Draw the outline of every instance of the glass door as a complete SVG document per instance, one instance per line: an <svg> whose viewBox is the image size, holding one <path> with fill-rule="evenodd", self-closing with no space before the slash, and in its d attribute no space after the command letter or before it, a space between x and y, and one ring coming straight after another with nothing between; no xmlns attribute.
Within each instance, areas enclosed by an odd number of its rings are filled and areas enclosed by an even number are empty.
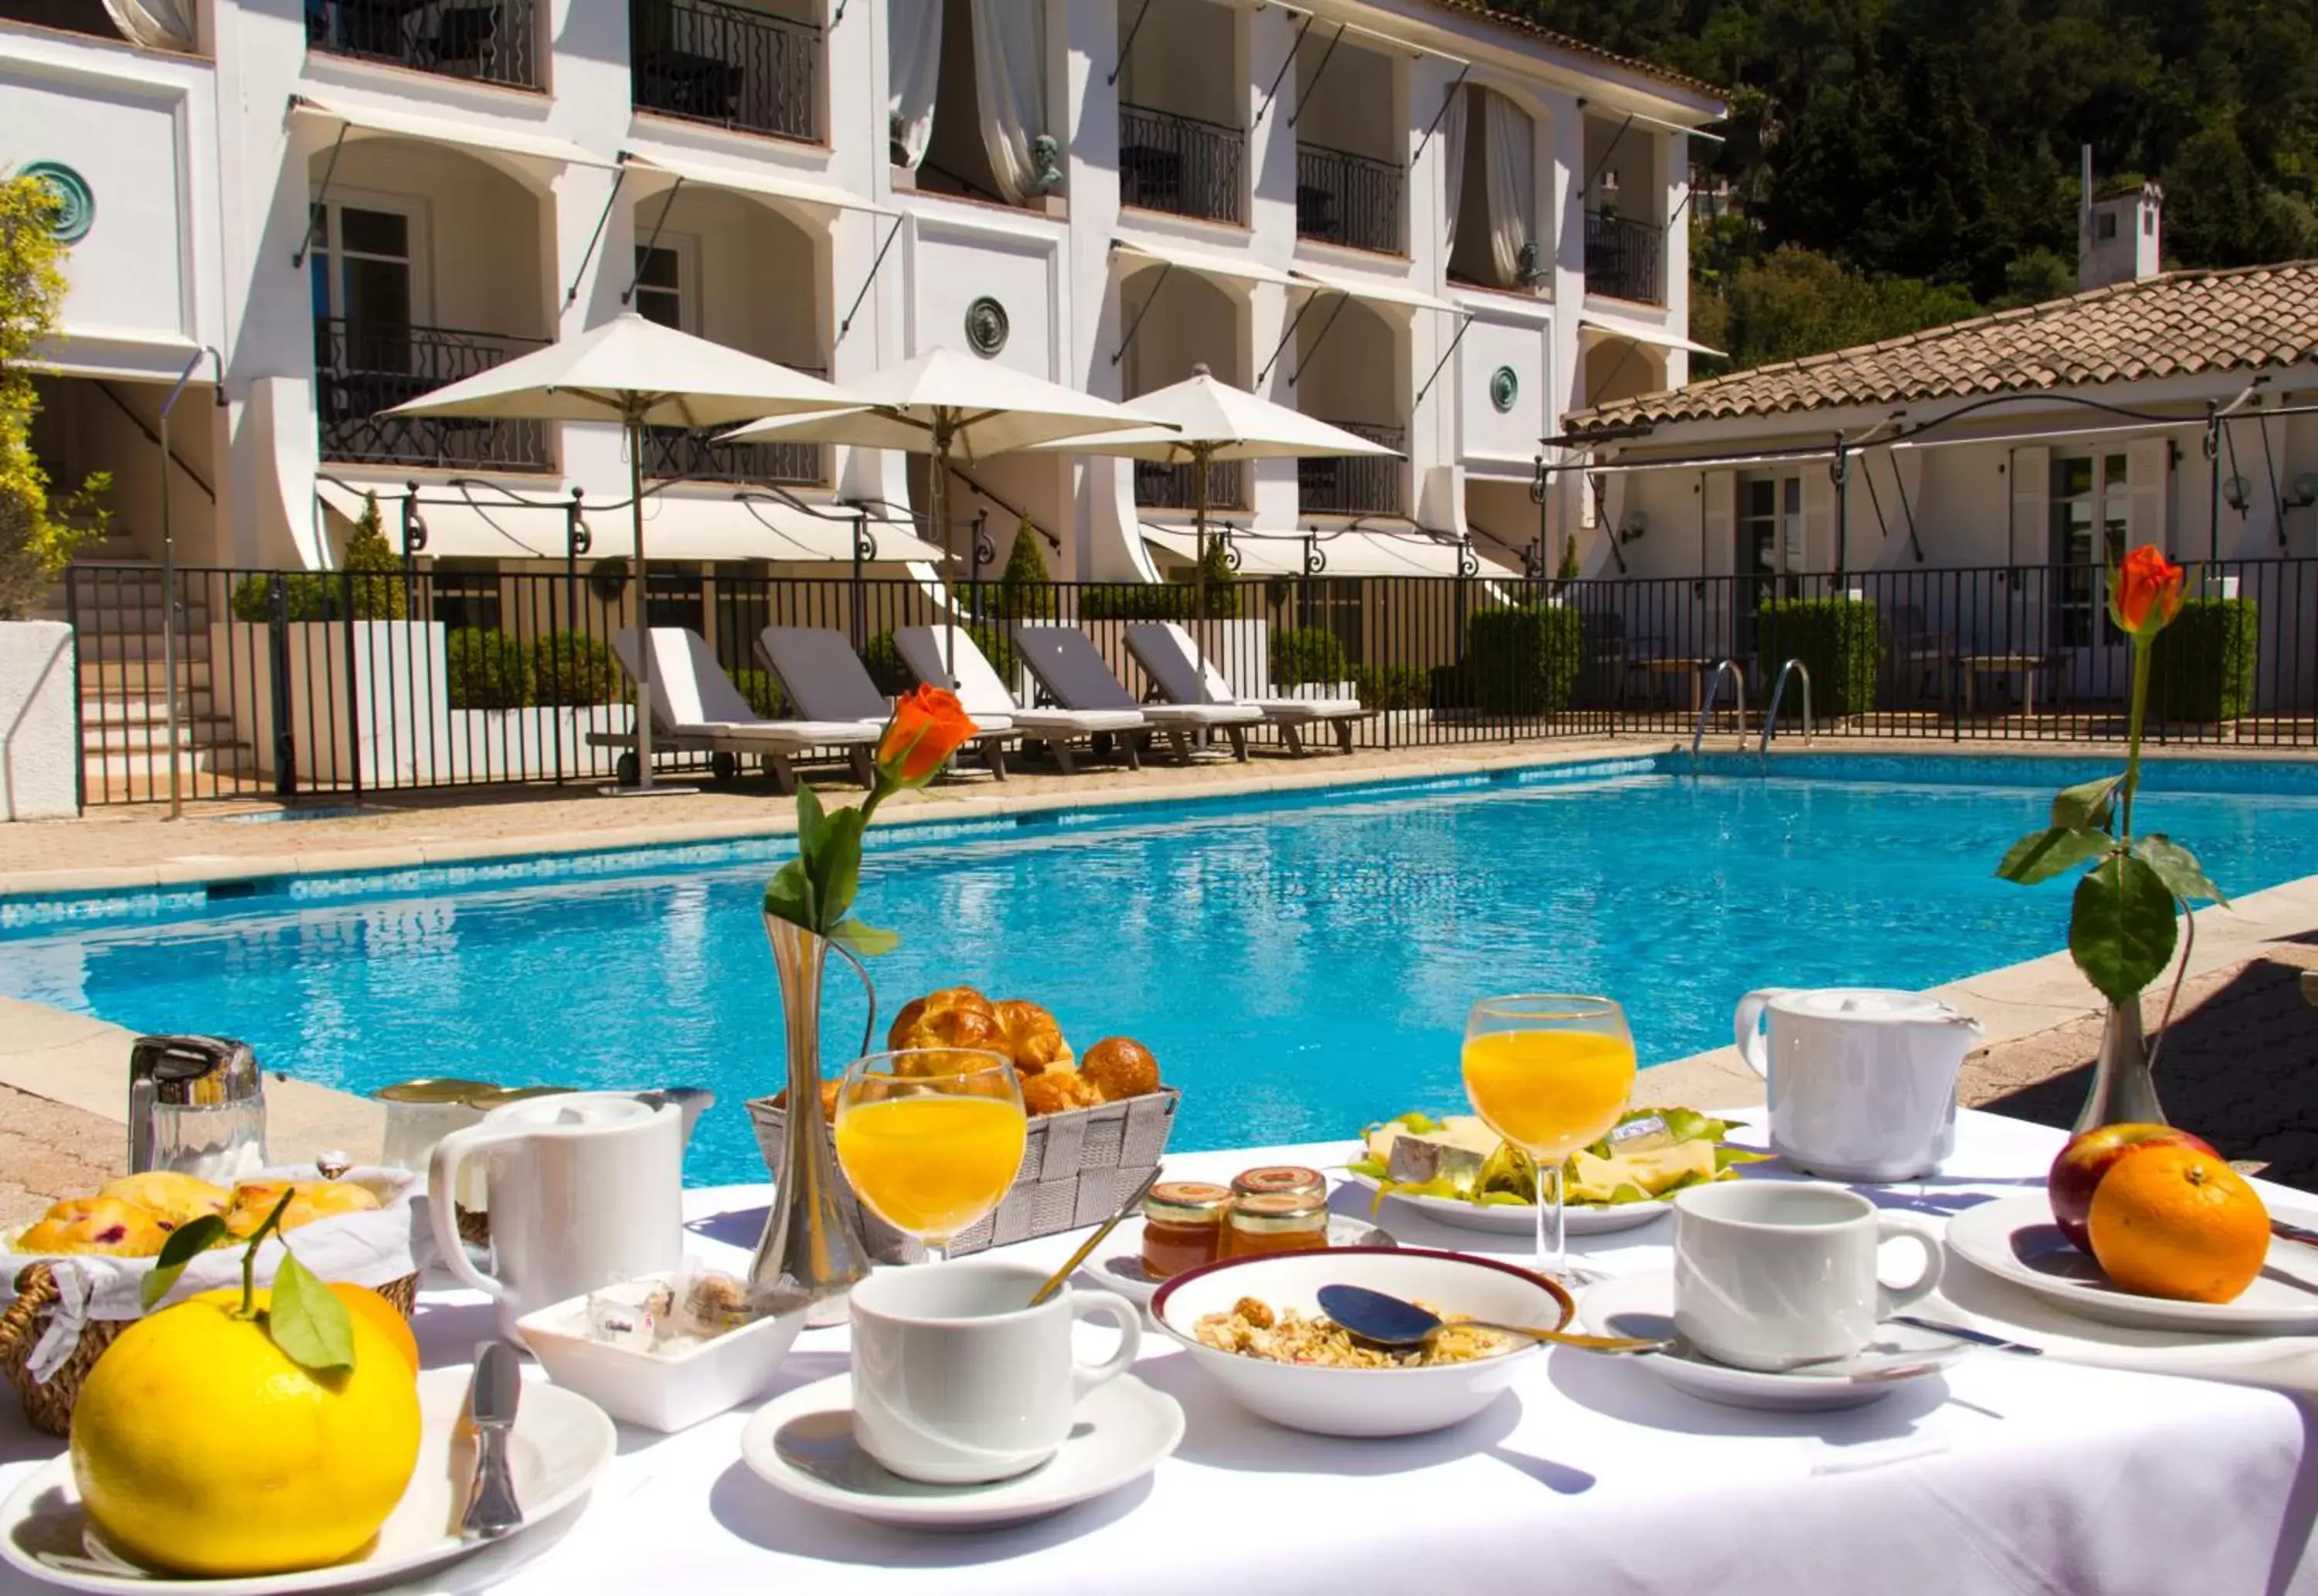
<svg viewBox="0 0 2318 1596"><path fill-rule="evenodd" d="M2116 697L2126 679L2123 635L2107 618L2107 571L2124 557L2130 504L2127 456L2121 453L2055 458L2052 466L2050 570L2047 579L2047 630L2044 651L2053 658L2055 670L2071 695L2082 697Z"/></svg>
<svg viewBox="0 0 2318 1596"><path fill-rule="evenodd" d="M1761 605L1768 599L1795 596L1804 564L1804 544L1801 478L1792 475L1782 477L1752 477L1740 480L1734 567L1738 653L1743 658L1758 653L1757 618Z"/></svg>

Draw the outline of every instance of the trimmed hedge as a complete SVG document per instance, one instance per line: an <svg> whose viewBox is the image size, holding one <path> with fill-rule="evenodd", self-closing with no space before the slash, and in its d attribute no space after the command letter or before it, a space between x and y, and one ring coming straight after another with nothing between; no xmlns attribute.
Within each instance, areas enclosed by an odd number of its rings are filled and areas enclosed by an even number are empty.
<svg viewBox="0 0 2318 1596"><path fill-rule="evenodd" d="M610 703L615 688L614 663L605 643L585 633L555 632L535 640L531 648L530 668L533 689L531 703L550 706L583 706Z"/></svg>
<svg viewBox="0 0 2318 1596"><path fill-rule="evenodd" d="M1323 628L1303 627L1277 630L1271 635L1269 653L1271 681L1278 686L1292 686L1308 683L1334 684L1349 679L1349 668L1343 644L1334 632Z"/></svg>
<svg viewBox="0 0 2318 1596"><path fill-rule="evenodd" d="M889 696L907 692L917 684L917 678L900 653L893 633L889 631L872 635L861 651L861 658L879 692Z"/></svg>
<svg viewBox="0 0 2318 1596"><path fill-rule="evenodd" d="M1133 584L1089 585L1079 591L1079 615L1083 620L1155 621L1182 621L1193 618L1196 600L1193 589L1188 584Z"/></svg>
<svg viewBox="0 0 2318 1596"><path fill-rule="evenodd" d="M1374 666L1356 665L1349 668L1349 679L1353 682L1361 707L1371 712L1417 709L1430 706L1431 682L1425 668L1411 665Z"/></svg>
<svg viewBox="0 0 2318 1596"><path fill-rule="evenodd" d="M535 702L531 651L517 639L503 632L479 628L460 628L446 634L446 697L449 707L455 710L503 710L519 708Z"/></svg>
<svg viewBox="0 0 2318 1596"><path fill-rule="evenodd" d="M1866 713L1873 708L1882 649L1882 624L1876 603L1864 598L1774 598L1762 602L1756 619L1765 690L1788 659L1800 659L1810 677L1815 713L1828 720Z"/></svg>
<svg viewBox="0 0 2318 1596"><path fill-rule="evenodd" d="M1485 713L1527 716L1551 715L1568 708L1573 700L1582 657L1582 627L1579 611L1564 605L1538 605L1479 610L1468 618L1465 675L1476 707Z"/></svg>
<svg viewBox="0 0 2318 1596"><path fill-rule="evenodd" d="M741 668L732 670L729 675L736 688L759 717L768 719L786 718L791 713L784 694L768 671L755 668Z"/></svg>
<svg viewBox="0 0 2318 1596"><path fill-rule="evenodd" d="M2159 633L2152 650L2149 713L2159 720L2207 723L2237 720L2250 713L2253 704L2259 642L2259 608L2251 599L2192 598L2186 601L2173 622Z"/></svg>

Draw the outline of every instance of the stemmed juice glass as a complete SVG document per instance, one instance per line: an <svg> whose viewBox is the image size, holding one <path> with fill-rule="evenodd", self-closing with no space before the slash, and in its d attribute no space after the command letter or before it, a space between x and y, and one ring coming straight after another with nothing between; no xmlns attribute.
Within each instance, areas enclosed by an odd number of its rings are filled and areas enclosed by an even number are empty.
<svg viewBox="0 0 2318 1596"><path fill-rule="evenodd" d="M930 1261L939 1261L955 1238L994 1210L1018 1175L1026 1151L1027 1122L1015 1067L1006 1055L975 1048L928 1048L868 1054L850 1064L840 1087L835 1120L835 1147L840 1164L861 1201L887 1224L923 1242Z"/></svg>
<svg viewBox="0 0 2318 1596"><path fill-rule="evenodd" d="M1471 1107L1492 1131L1534 1159L1538 1175L1536 1266L1541 1275L1575 1284L1565 1250L1562 1167L1571 1154L1606 1135L1617 1124L1631 1092L1636 1072L1636 1053L1621 1005L1605 997L1534 993L1487 999L1475 1004L1469 1018L1462 1054L1462 1074Z"/></svg>

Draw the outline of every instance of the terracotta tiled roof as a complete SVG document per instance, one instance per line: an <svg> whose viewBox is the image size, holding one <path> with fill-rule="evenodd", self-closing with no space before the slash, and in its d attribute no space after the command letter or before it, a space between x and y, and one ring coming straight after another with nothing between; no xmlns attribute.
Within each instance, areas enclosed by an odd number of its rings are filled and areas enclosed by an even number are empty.
<svg viewBox="0 0 2318 1596"><path fill-rule="evenodd" d="M1839 407L1990 395L2297 363L2318 354L2318 260L2258 267L2168 273L1840 351L1756 367L1676 390L1638 396L1568 415L1567 431L1596 433L1651 424L1783 414Z"/></svg>
<svg viewBox="0 0 2318 1596"><path fill-rule="evenodd" d="M1485 0L1428 0L1437 8L1481 20L1570 53L1582 56L1723 102L1728 100L1728 91L1711 83L1645 60L1622 55L1571 35L1548 29L1527 18L1499 11Z"/></svg>

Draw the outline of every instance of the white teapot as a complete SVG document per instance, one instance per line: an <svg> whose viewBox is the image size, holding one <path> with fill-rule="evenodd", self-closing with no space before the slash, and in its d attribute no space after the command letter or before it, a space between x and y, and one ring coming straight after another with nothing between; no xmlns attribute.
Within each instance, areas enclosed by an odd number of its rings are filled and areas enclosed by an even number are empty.
<svg viewBox="0 0 2318 1596"><path fill-rule="evenodd" d="M1771 989L1748 992L1735 1011L1736 1045L1747 1063L1767 1080L1772 1151L1802 1170L1837 1179L1878 1182L1908 1179L1935 1171L1953 1149L1958 1080L1962 1060L1982 1033L1980 1023L1923 994L1873 989Z"/></svg>

